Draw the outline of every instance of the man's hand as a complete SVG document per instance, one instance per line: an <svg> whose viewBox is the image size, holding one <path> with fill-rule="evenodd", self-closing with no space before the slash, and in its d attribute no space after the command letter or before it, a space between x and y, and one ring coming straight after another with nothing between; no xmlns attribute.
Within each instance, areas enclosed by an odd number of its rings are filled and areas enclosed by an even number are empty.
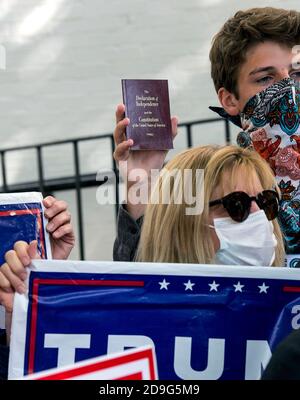
<svg viewBox="0 0 300 400"><path fill-rule="evenodd" d="M25 293L25 286L24 282L26 275L25 267L29 265L32 259L36 259L40 258L37 249L37 241L35 240L29 244L25 242L21 241L16 242L13 250L6 252L5 257L6 262L0 267L0 302L4 307L6 312L5 317L5 323L7 342L8 346L10 341L11 324L13 307L14 295L15 291L21 294Z"/></svg>
<svg viewBox="0 0 300 400"><path fill-rule="evenodd" d="M121 167L120 169L120 173L125 182L127 181L127 177L133 169L141 169L145 171L145 179L149 179L150 174L152 169L160 170L163 166L167 153L167 151L161 150L144 150L130 151L130 149L134 144L132 139L126 140L125 130L131 121L127 118L125 118L125 108L124 104L118 104L116 111L116 125L114 133L114 139L116 147L114 153L114 158L116 162L125 161L127 162L127 176ZM128 198L127 211L136 219L144 214L145 204L132 205L130 202ZM178 121L177 117L172 117L171 121L172 127L173 140L177 133L177 127ZM137 182L127 182L127 188L130 189L130 186Z"/></svg>
<svg viewBox="0 0 300 400"><path fill-rule="evenodd" d="M30 265L32 259L40 258L37 247L37 241L35 240L29 244L23 241L15 242L14 249L5 253L5 262L0 268L0 302L6 309L8 313L12 311L13 297L15 290L19 293L25 293L25 287L24 280L26 279L27 273L25 268ZM51 247L52 251L52 255L54 259L66 259L69 255L75 243L75 238L71 222L71 216L68 210L68 206L66 202L57 200L52 196L48 196L43 201L45 208L45 217L49 220L46 228L50 234Z"/></svg>
<svg viewBox="0 0 300 400"><path fill-rule="evenodd" d="M75 237L72 225L71 224L71 215L68 209L68 205L66 202L57 200L52 196L48 196L42 201L46 209L45 212L45 217L49 220L46 228L50 235L52 255L53 259L67 259L75 243Z"/></svg>
<svg viewBox="0 0 300 400"><path fill-rule="evenodd" d="M37 241L35 240L29 244L23 241L16 242L13 249L5 253L5 262L0 269L0 302L5 308L7 314L12 314L14 293L16 291L21 294L25 293L25 286L24 281L26 277L26 272L25 267L29 265L32 259L38 259L40 256L37 251Z"/></svg>

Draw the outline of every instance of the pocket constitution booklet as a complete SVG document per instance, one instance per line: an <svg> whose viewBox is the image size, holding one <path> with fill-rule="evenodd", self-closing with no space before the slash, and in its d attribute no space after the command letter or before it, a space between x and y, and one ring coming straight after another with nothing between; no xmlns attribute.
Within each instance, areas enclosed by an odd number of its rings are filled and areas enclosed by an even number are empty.
<svg viewBox="0 0 300 400"><path fill-rule="evenodd" d="M122 85L123 101L125 105L125 116L130 119L130 123L126 129L126 133L127 139L133 139L134 145L130 148L133 150L167 150L173 148L172 132L171 123L168 84L168 80L160 80L122 79Z"/></svg>

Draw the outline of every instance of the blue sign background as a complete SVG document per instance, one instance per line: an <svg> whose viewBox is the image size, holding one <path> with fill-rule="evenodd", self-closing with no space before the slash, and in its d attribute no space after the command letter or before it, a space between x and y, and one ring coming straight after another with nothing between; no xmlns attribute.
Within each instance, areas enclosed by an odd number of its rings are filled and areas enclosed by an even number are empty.
<svg viewBox="0 0 300 400"><path fill-rule="evenodd" d="M107 335L144 335L149 337L155 342L159 379L179 379L174 370L174 351L175 337L192 337L191 369L202 371L207 367L208 338L226 339L224 371L220 379L245 379L246 340L267 340L272 350L291 330L292 306L300 303L299 293L284 291L284 287L297 286L297 282L279 279L219 277L113 274L99 274L31 272L29 286L29 302L24 371L28 373L29 352L30 348L33 299L32 294L34 280L39 279L53 279L53 284L39 284L34 363L34 372L57 367L57 349L44 348L44 337L45 333L91 334L91 349L76 349L76 362L107 353ZM100 280L143 281L144 287L117 286L92 286L75 284L76 279ZM74 281L73 285L61 285L54 282L58 279L66 279ZM193 290L186 290L185 284L190 280L193 284ZM218 284L217 291L210 289L213 281ZM241 292L236 290L235 285L239 282L243 287ZM167 289L162 288L161 282L165 279L168 283ZM269 288L264 292L258 287L263 284Z"/></svg>
<svg viewBox="0 0 300 400"><path fill-rule="evenodd" d="M5 261L4 256L6 252L13 249L14 243L20 240L28 242L28 243L33 240L38 240L38 245L41 254L41 244L42 246L40 235L43 230L42 208L40 203L23 203L21 204L0 205L0 213L4 213L8 215L0 215L0 267ZM38 226L38 216L33 213L22 215L14 214L24 210L32 210L34 209L40 211L40 215L41 227ZM43 238L43 248L46 250L45 242Z"/></svg>

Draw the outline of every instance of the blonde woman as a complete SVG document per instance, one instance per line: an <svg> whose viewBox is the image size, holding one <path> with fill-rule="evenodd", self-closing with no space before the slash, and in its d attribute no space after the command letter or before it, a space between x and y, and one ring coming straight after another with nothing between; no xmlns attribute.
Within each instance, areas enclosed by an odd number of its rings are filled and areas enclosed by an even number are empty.
<svg viewBox="0 0 300 400"><path fill-rule="evenodd" d="M162 198L164 186L169 184L170 190L170 204L147 204L136 259L137 261L158 262L237 264L238 265L265 265L284 266L284 248L281 232L276 218L278 213L279 203L279 190L276 184L273 174L268 165L256 152L232 146L227 146L217 149L211 146L192 148L178 155L166 165L165 169L171 171L175 169L179 171L204 169L204 188L203 211L195 215L187 215L186 211L190 204L174 201L177 195L178 185L165 178L167 174L163 170L152 193L152 199ZM192 185L196 185L196 179L192 179ZM197 188L193 186L193 192L197 193ZM184 185L183 179L180 185Z"/></svg>

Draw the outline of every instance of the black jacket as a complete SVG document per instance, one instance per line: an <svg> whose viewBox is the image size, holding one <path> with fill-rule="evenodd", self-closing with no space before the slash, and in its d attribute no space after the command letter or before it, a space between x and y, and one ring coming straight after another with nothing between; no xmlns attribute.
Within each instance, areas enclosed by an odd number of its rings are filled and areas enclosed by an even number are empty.
<svg viewBox="0 0 300 400"><path fill-rule="evenodd" d="M273 353L269 363L266 368L262 376L262 380L300 380L300 329L294 331L285 338L277 347Z"/></svg>
<svg viewBox="0 0 300 400"><path fill-rule="evenodd" d="M141 228L143 220L142 216L138 220L134 220L129 214L124 207L124 205L121 205L118 216L117 227L117 235L116 239L114 243L113 252L113 261L132 261L134 260L140 237Z"/></svg>

